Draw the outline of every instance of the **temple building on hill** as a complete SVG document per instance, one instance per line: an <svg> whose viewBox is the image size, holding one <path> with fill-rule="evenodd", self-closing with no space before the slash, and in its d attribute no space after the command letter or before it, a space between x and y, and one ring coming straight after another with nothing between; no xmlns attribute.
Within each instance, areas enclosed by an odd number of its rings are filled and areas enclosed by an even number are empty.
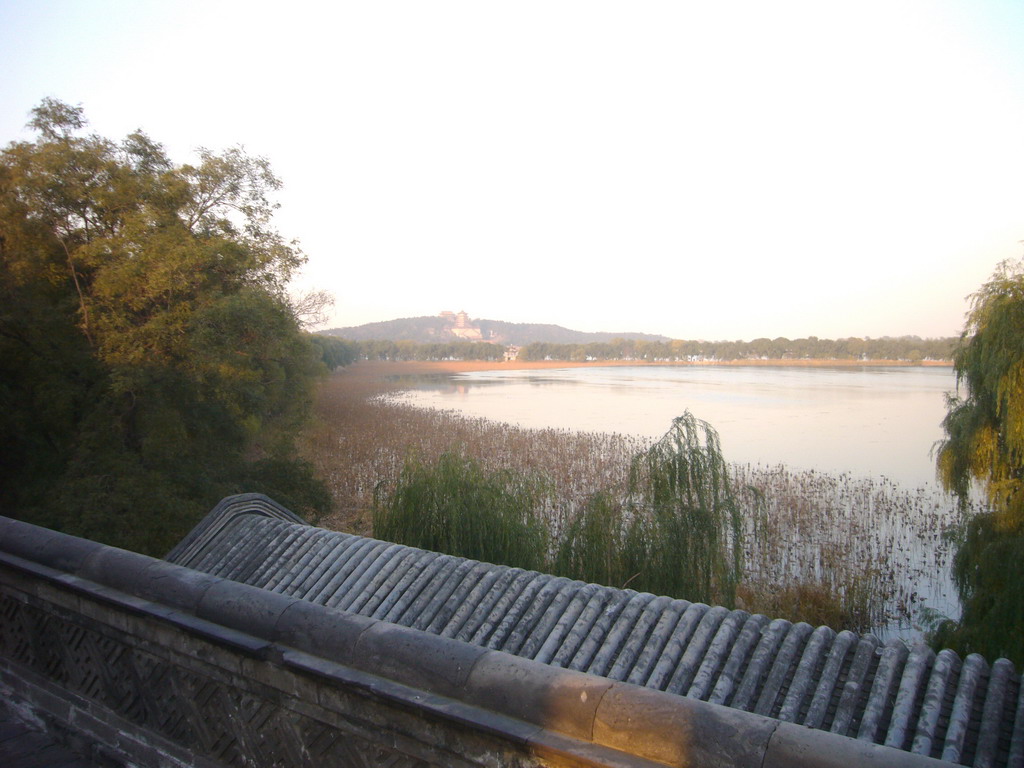
<svg viewBox="0 0 1024 768"><path fill-rule="evenodd" d="M484 341L482 330L478 327L471 324L469 315L463 310L456 314L450 311L441 311L438 316L452 324L448 330L457 338L467 341Z"/></svg>
<svg viewBox="0 0 1024 768"><path fill-rule="evenodd" d="M455 328L466 328L470 327L470 318L464 310L456 314L450 311L446 310L439 313L439 317L453 324Z"/></svg>

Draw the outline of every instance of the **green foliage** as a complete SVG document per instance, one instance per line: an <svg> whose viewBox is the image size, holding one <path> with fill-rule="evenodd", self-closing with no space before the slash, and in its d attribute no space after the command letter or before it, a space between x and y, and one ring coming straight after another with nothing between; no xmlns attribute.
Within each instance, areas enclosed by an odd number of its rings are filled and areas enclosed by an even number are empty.
<svg viewBox="0 0 1024 768"><path fill-rule="evenodd" d="M946 439L939 447L938 464L942 481L963 500L967 500L972 481L980 481L987 491L990 503L1005 525L1020 526L1024 521L1024 332L1024 263L1001 263L993 276L972 298L972 307L954 362L959 387L966 389L966 397L952 397L944 424Z"/></svg>
<svg viewBox="0 0 1024 768"><path fill-rule="evenodd" d="M218 155L202 149L198 164L175 167L157 144L138 131L119 143L94 135L78 136L85 123L81 108L45 99L29 123L41 133L37 141L10 144L0 156L0 433L6 449L0 472L0 504L4 512L77 534L155 554L162 553L221 497L254 482L267 492L290 494L307 513L323 508L323 495L300 464L289 465L294 431L308 414L312 387L321 368L319 352L303 333L284 289L304 256L271 228L271 193L280 186L266 161L233 149Z"/></svg>
<svg viewBox="0 0 1024 768"><path fill-rule="evenodd" d="M546 529L535 513L540 488L535 480L508 472L488 472L475 461L459 452L447 451L430 464L415 458L408 459L400 475L396 489L390 493L379 487L375 496L373 526L376 537L394 542L473 559L531 569L542 569L547 546Z"/></svg>
<svg viewBox="0 0 1024 768"><path fill-rule="evenodd" d="M634 519L640 531L632 537L640 551L633 557L644 566L636 582L648 591L681 596L694 601L711 602L732 606L735 599L735 588L742 574L742 521L717 433L709 424L694 417L688 411L673 420L670 430L648 450L634 459L630 482Z"/></svg>
<svg viewBox="0 0 1024 768"><path fill-rule="evenodd" d="M637 547L628 547L627 542L633 530L621 499L617 499L610 491L602 490L590 496L583 508L572 518L560 536L551 569L552 573L592 583L622 587L631 581L639 572L630 568L643 567L624 555L635 552Z"/></svg>
<svg viewBox="0 0 1024 768"><path fill-rule="evenodd" d="M319 334L313 334L308 338L318 351L320 359L330 372L351 364L359 358L359 350L357 344L336 337Z"/></svg>
<svg viewBox="0 0 1024 768"><path fill-rule="evenodd" d="M1006 655L1018 664L1024 663L1024 609L1024 573L1019 566L1024 540L1024 330L1024 261L1001 263L990 280L972 297L972 307L954 361L958 382L958 395L949 399L947 415L943 423L946 439L938 446L937 459L940 479L966 505L976 482L985 489L991 511L966 522L966 534L956 556L954 574L964 609L960 623L949 622L938 629L934 639L965 652L976 651L992 657Z"/></svg>
<svg viewBox="0 0 1024 768"><path fill-rule="evenodd" d="M461 452L444 452L432 464L410 457L392 491L379 486L375 496L373 528L377 538L485 561L547 571L570 578L732 606L742 569L741 518L715 430L687 413L673 421L672 427L661 441L634 457L628 498L609 490L594 493L581 511L556 533L550 516L544 514L542 487L536 480L505 471L489 472ZM549 552L548 543L557 536L557 542Z"/></svg>
<svg viewBox="0 0 1024 768"><path fill-rule="evenodd" d="M299 512L304 519L316 524L331 507L330 493L324 484L317 479L312 464L306 461L295 459L289 456L268 457L246 464L235 486L229 493L250 492L263 493L289 509Z"/></svg>
<svg viewBox="0 0 1024 768"><path fill-rule="evenodd" d="M722 455L718 435L711 426L686 412L673 420L671 428L657 443L633 458L626 502L617 501L606 492L594 495L567 527L555 555L554 569L556 573L614 586L628 586L643 591L732 606L742 571L742 515L734 495L728 466Z"/></svg>
<svg viewBox="0 0 1024 768"><path fill-rule="evenodd" d="M998 514L984 513L967 522L966 533L955 558L954 577L963 605L963 612L959 622L947 621L940 624L930 638L934 647L950 647L965 655L976 651L991 659L1002 657L1009 658L1019 666L1024 662L1024 586L1022 582L1021 565L1024 560L1024 532L1020 528L1008 529L1001 524Z"/></svg>

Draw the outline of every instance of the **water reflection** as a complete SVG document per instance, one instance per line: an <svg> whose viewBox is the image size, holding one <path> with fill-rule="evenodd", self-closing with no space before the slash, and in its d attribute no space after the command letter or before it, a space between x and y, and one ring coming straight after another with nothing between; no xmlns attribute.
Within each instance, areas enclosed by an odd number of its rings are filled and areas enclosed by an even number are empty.
<svg viewBox="0 0 1024 768"><path fill-rule="evenodd" d="M419 406L452 409L468 415L534 428L554 427L586 431L606 431L657 437L665 431L673 418L687 409L717 428L727 460L740 463L765 464L784 463L792 468L889 478L911 487L933 483L935 471L930 449L942 437L941 422L945 412L945 394L956 386L952 369L942 367L858 368L774 368L766 367L666 366L553 369L478 372L410 381L404 400Z"/></svg>

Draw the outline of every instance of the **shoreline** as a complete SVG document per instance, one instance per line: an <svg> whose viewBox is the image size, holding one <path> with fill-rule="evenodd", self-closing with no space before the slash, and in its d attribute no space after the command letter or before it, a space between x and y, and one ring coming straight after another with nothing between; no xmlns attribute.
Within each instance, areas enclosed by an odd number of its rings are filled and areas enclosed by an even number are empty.
<svg viewBox="0 0 1024 768"><path fill-rule="evenodd" d="M713 366L736 367L909 367L952 367L952 363L945 361L925 361L918 363L895 360L871 360L775 359L769 360L705 361L701 362L657 362L626 360L584 361L359 361L340 369L336 373L364 376L383 377L398 375L436 374L445 375L474 372L502 370L543 370L588 367L702 367Z"/></svg>

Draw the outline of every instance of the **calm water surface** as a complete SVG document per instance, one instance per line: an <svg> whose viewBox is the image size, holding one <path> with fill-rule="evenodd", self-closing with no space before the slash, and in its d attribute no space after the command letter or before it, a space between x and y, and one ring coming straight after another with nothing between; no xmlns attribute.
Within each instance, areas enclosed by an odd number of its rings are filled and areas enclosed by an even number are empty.
<svg viewBox="0 0 1024 768"><path fill-rule="evenodd" d="M656 437L666 432L672 418L688 410L717 429L727 461L770 465L783 463L794 469L808 469L870 477L886 477L908 487L933 484L935 475L932 447L941 438L946 394L955 389L955 376L949 367L833 368L692 366L648 366L476 372L422 381L401 398L417 406L454 410L469 415L527 427L616 432Z"/></svg>
<svg viewBox="0 0 1024 768"><path fill-rule="evenodd" d="M941 437L946 395L955 389L955 376L949 367L834 368L690 366L648 366L491 371L410 380L409 389L396 397L415 406L452 410L471 416L528 427L623 433L657 438L667 430L673 418L688 410L717 429L725 457L729 462L768 466L784 464L791 470L809 470L891 482L895 488L917 489L923 505L936 504L946 510L944 519L952 520L953 500L938 489L931 450ZM920 538L914 512L908 509L908 518L894 517L883 525L896 528L908 543L883 556L900 570L900 582L925 605L953 617L959 616L959 602L936 538ZM882 638L892 633L914 641L922 637L918 624L893 623L880 631Z"/></svg>

